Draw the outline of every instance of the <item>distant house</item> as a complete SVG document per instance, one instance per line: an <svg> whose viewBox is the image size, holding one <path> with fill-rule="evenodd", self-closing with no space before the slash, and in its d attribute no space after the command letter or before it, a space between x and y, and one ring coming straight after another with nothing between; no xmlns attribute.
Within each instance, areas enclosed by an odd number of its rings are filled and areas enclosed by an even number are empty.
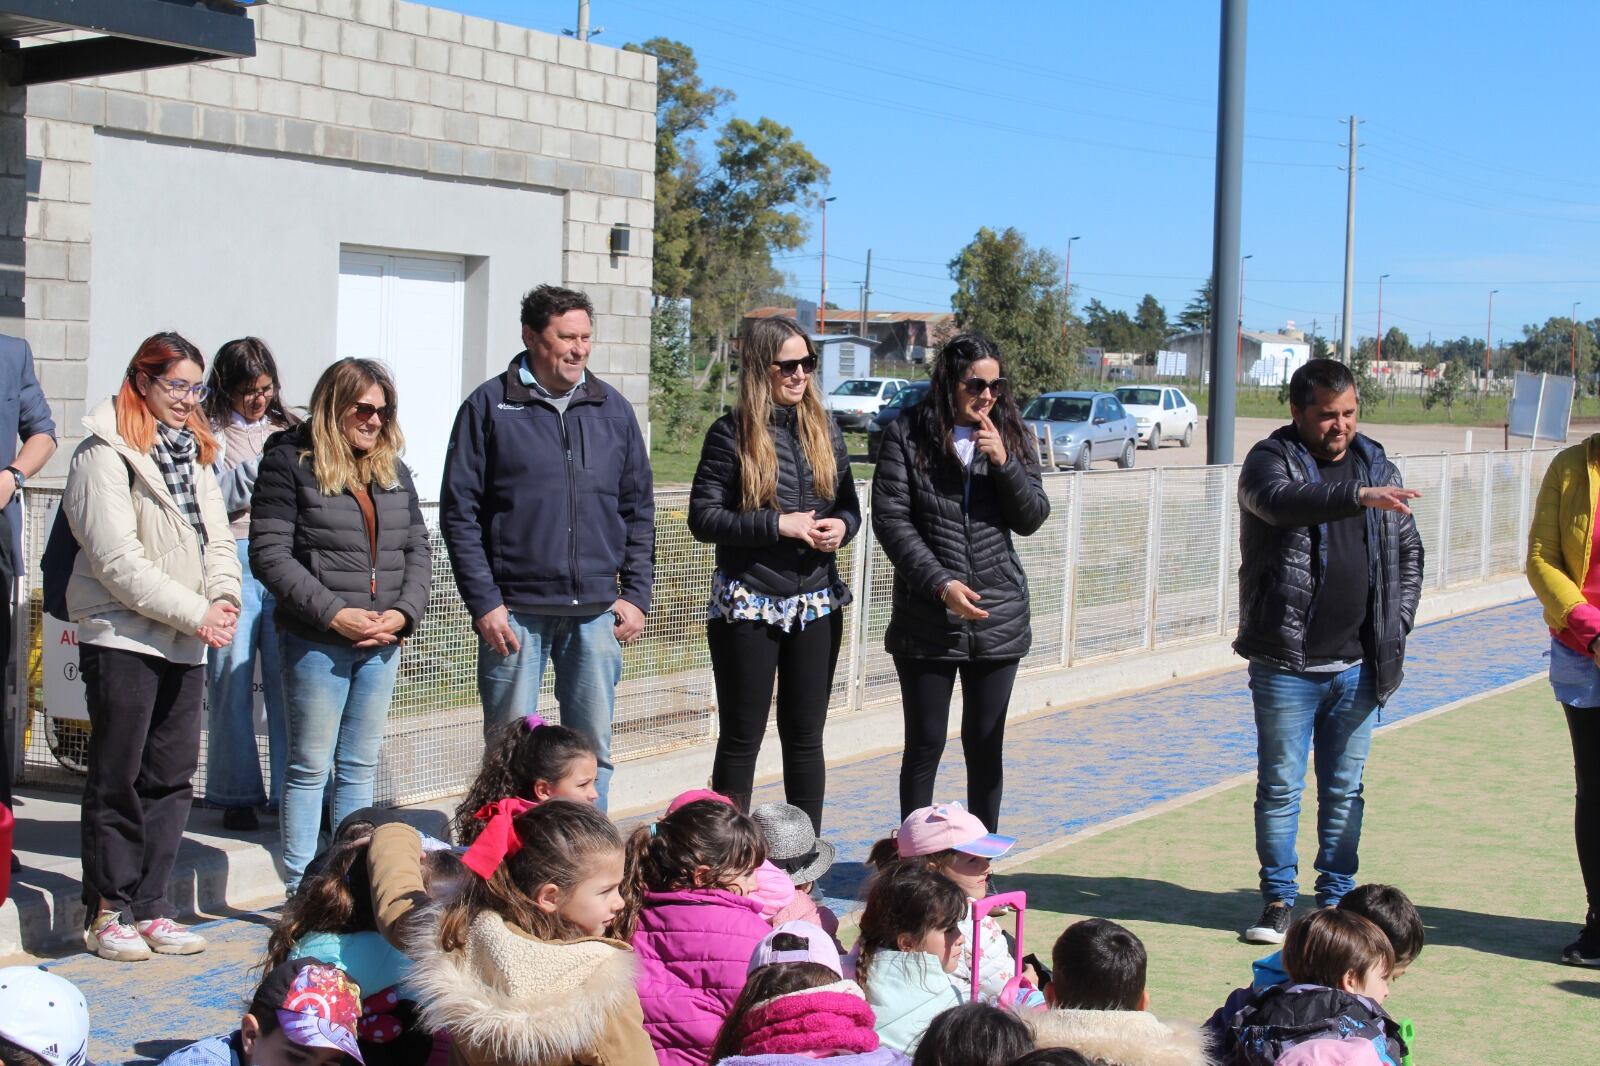
<svg viewBox="0 0 1600 1066"><path fill-rule="evenodd" d="M1310 358L1310 345L1301 331L1291 327L1272 333L1244 330L1240 332L1239 362L1236 380L1261 385L1278 385ZM1186 376L1197 376L1203 371L1209 374L1210 334L1206 331L1193 331L1169 338L1164 346L1167 351L1183 354L1187 359Z"/></svg>
<svg viewBox="0 0 1600 1066"><path fill-rule="evenodd" d="M860 336L867 338L873 345L873 357L880 360L905 360L910 363L922 363L937 345L939 336L953 327L954 316L949 312L868 311L865 329L861 329L861 314L859 310L830 309L823 312L820 333ZM746 320L796 316L794 307L767 306L753 309L744 316Z"/></svg>

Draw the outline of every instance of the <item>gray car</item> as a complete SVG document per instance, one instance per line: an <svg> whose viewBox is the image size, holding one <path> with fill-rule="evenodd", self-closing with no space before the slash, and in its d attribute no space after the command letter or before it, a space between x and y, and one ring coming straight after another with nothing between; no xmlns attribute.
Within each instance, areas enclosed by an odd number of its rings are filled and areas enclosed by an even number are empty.
<svg viewBox="0 0 1600 1066"><path fill-rule="evenodd" d="M1122 468L1133 468L1139 433L1137 423L1113 394L1099 392L1053 392L1038 396L1027 405L1022 415L1041 443L1041 452L1048 451L1054 466L1087 470L1094 461L1113 460Z"/></svg>

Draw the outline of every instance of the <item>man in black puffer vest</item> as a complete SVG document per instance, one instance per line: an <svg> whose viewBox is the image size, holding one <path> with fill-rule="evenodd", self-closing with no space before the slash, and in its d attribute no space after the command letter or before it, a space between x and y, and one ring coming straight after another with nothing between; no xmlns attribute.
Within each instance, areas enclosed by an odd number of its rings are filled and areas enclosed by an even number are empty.
<svg viewBox="0 0 1600 1066"><path fill-rule="evenodd" d="M1240 626L1233 649L1247 660L1258 736L1258 780L1255 807L1255 836L1265 910L1244 936L1254 943L1282 943L1298 892L1296 833L1309 749L1315 744L1319 804L1316 903L1333 907L1354 885L1363 808L1361 779L1376 714L1401 683L1406 636L1412 628L1422 586L1423 547L1407 502L1421 493L1402 487L1400 475L1379 444L1356 432L1359 392L1348 367L1331 359L1315 359L1298 369L1290 380L1292 422L1252 447L1240 472Z"/></svg>

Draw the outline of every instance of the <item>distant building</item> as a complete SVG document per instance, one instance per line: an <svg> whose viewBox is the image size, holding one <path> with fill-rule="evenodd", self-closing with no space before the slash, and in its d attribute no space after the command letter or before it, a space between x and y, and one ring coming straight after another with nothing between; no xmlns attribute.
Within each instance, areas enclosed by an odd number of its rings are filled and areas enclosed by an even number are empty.
<svg viewBox="0 0 1600 1066"><path fill-rule="evenodd" d="M1246 330L1241 331L1240 354L1236 380L1263 385L1276 385L1286 381L1293 371L1310 359L1310 346L1303 333L1291 327L1282 331L1267 333ZM1165 350L1186 355L1188 374L1209 373L1211 335L1206 331L1193 331L1167 339Z"/></svg>
<svg viewBox="0 0 1600 1066"><path fill-rule="evenodd" d="M939 338L954 327L954 314L942 312L868 311L866 329L861 328L860 310L829 309L822 313L822 329L816 330L815 323L802 320L803 324L822 334L862 336L871 342L873 357L880 360L904 360L910 363L923 363L939 342ZM753 309L745 315L746 320L797 316L794 307L766 306Z"/></svg>

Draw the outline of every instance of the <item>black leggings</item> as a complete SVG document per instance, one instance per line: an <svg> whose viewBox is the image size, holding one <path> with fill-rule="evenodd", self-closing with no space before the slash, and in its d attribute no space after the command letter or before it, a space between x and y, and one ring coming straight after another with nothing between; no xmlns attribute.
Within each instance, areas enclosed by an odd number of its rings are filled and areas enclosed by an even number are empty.
<svg viewBox="0 0 1600 1066"><path fill-rule="evenodd" d="M1600 708L1579 708L1564 706L1573 748L1576 783L1575 832L1579 862L1591 914L1600 916Z"/></svg>
<svg viewBox="0 0 1600 1066"><path fill-rule="evenodd" d="M777 727L782 749L783 781L787 802L805 811L820 834L826 779L823 732L843 630L843 613L837 610L790 632L762 622L713 620L707 622L707 636L717 696L720 728L712 774L712 788L734 799L741 809L748 810L757 760L766 729L775 685L777 689Z"/></svg>
<svg viewBox="0 0 1600 1066"><path fill-rule="evenodd" d="M997 830L1003 789L1003 746L1005 719L1020 660L954 662L898 657L894 658L901 688L905 726L905 745L900 776L901 818L934 802L934 783L945 743L954 683L959 670L963 695L961 739L968 780L967 810L979 817L991 832Z"/></svg>

